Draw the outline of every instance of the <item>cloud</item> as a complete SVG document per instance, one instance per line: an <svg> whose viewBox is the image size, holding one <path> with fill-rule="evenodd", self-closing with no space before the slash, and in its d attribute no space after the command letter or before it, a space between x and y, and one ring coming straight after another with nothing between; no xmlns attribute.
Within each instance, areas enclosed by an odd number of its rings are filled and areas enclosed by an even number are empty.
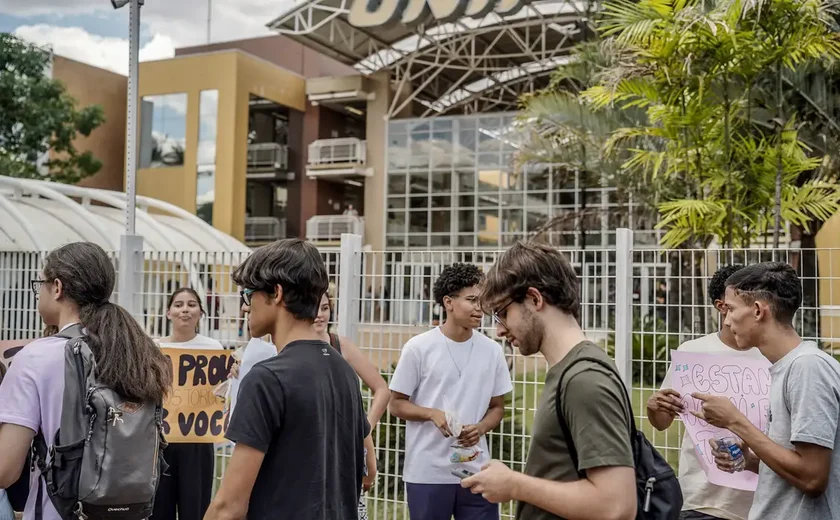
<svg viewBox="0 0 840 520"><path fill-rule="evenodd" d="M128 41L124 39L94 35L79 27L60 27L44 24L19 26L14 32L17 36L42 46L49 46L56 54L119 73L124 75L128 74ZM171 37L156 32L149 42L140 49L140 59L143 61L168 58L174 55L174 44Z"/></svg>

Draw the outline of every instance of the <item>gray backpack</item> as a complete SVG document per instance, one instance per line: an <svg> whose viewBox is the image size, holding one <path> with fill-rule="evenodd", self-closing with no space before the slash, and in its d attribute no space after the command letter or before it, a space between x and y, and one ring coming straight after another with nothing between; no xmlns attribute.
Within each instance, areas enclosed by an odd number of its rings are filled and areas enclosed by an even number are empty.
<svg viewBox="0 0 840 520"><path fill-rule="evenodd" d="M47 443L42 432L38 432L33 443L33 464L40 472L35 515L36 520L43 519L42 503L44 486L61 519L89 519L142 520L150 517L160 476L166 468L161 449L166 446L162 431L162 403L131 403L96 379L96 362L79 326L72 326L56 335L68 339L65 349L65 382L60 427L51 445Z"/></svg>

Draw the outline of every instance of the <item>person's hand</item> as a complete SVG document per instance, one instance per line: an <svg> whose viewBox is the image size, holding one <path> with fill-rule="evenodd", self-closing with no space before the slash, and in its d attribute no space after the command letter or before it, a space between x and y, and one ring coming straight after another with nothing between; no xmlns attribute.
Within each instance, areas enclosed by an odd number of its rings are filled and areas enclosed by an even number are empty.
<svg viewBox="0 0 840 520"><path fill-rule="evenodd" d="M231 366L229 378L230 377L238 379L240 370L240 363L239 361L235 361L233 365Z"/></svg>
<svg viewBox="0 0 840 520"><path fill-rule="evenodd" d="M735 442L741 450L745 458L745 467L741 470L736 470L734 461L731 456L730 452L727 450L718 449L718 439L710 439L709 441L715 461L716 466L722 471L729 473L734 473L737 471L748 470L756 472L760 461L753 451L750 448L744 440Z"/></svg>
<svg viewBox="0 0 840 520"><path fill-rule="evenodd" d="M377 475L377 470L375 458L373 459L372 468L371 464L367 464L367 475L363 476L362 487L363 491L367 492L373 487L376 481Z"/></svg>
<svg viewBox="0 0 840 520"><path fill-rule="evenodd" d="M480 472L461 481L461 486L465 488L469 488L473 494L480 494L487 500L493 503L503 503L513 500L513 486L511 481L515 476L515 472L504 464L495 459L484 466Z"/></svg>
<svg viewBox="0 0 840 520"><path fill-rule="evenodd" d="M731 401L727 397L715 396L699 393L691 393L692 397L702 402L701 410L697 411L690 411L693 415L707 422L713 426L729 429L736 423L744 417Z"/></svg>
<svg viewBox="0 0 840 520"><path fill-rule="evenodd" d="M478 444L482 436L486 433L483 426L479 424L475 424L463 426L459 439L461 446L466 447L474 446Z"/></svg>
<svg viewBox="0 0 840 520"><path fill-rule="evenodd" d="M672 389L663 389L652 394L647 403L647 408L655 412L659 412L666 413L673 418L678 414L684 412L684 407L680 393Z"/></svg>
<svg viewBox="0 0 840 520"><path fill-rule="evenodd" d="M443 436L448 438L452 436L452 432L451 432L447 423L446 416L444 412L436 409L431 411L429 418L443 435Z"/></svg>

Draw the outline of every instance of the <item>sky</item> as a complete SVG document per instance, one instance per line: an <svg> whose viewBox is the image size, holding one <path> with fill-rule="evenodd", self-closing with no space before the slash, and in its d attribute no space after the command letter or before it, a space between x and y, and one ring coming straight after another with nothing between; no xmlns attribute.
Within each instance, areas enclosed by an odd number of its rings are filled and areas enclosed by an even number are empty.
<svg viewBox="0 0 840 520"><path fill-rule="evenodd" d="M57 54L123 74L128 74L128 25L129 5L115 11L109 0L0 0L0 32L10 32L36 44L49 46ZM283 14L295 0L146 0L141 10L140 59L146 61L173 57L175 48L207 43L208 5L211 12L211 41L215 42L256 37L271 34L264 24Z"/></svg>

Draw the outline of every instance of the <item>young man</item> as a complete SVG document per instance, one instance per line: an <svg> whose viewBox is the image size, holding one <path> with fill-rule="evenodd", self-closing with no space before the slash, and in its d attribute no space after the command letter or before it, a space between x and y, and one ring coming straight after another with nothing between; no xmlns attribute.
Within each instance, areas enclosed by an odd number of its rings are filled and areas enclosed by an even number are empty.
<svg viewBox="0 0 840 520"><path fill-rule="evenodd" d="M370 432L362 402L358 379L351 366L326 343L318 339L312 327L321 299L328 286L327 272L318 250L306 241L287 238L256 250L233 274L234 282L244 288L242 294L249 309L249 329L252 337L271 336L279 354L253 366L242 382L236 407L225 437L236 444L221 486L205 517L210 520L231 518L309 520L343 520L356 517L365 463L363 443Z"/></svg>
<svg viewBox="0 0 840 520"><path fill-rule="evenodd" d="M493 502L519 501L516 518L520 520L545 520L563 518L571 520L630 520L636 517L636 479L630 438L633 415L628 405L622 381L610 370L592 361L574 362L582 357L593 357L612 363L604 351L586 338L579 325L579 285L574 269L560 252L546 245L531 243L518 243L503 254L489 272L481 298L483 308L492 314L497 324L497 334L506 338L526 356L541 353L547 361L549 368L535 418L531 443L524 474L517 473L498 461L491 462L479 473L462 481L462 485ZM560 406L578 454L579 464L574 468L567 442L559 423L556 406ZM574 363L562 384L561 403L556 402L560 374Z"/></svg>
<svg viewBox="0 0 840 520"><path fill-rule="evenodd" d="M737 520L746 520L753 500L753 492L718 486L709 482L699 462L694 445L689 435L685 433L680 454L679 469L679 481L683 492L684 502L680 520L710 520L714 519ZM678 350L684 352L764 358L758 349L739 350L732 332L724 323L726 316L726 308L724 304L726 281L731 275L740 270L744 266L724 266L713 275L708 287L708 295L714 307L720 313L721 331L681 344ZM670 388L672 373L668 372L659 391L654 393L647 402L647 415L650 423L659 431L663 431L670 427L677 414L684 411L680 394Z"/></svg>
<svg viewBox="0 0 840 520"><path fill-rule="evenodd" d="M403 479L405 483L411 520L449 520L454 514L455 520L499 520L498 506L461 488L459 477L452 474L453 470L462 469L476 473L489 458L485 434L497 427L504 416L504 395L512 390L510 376L502 349L499 344L474 330L481 324L482 315L478 302L479 287L484 277L475 265L456 263L444 269L433 288L435 301L445 310L446 318L444 324L411 339L403 348L399 362L390 383L392 396L389 408L392 414L407 421L406 455ZM463 425L459 434L457 425Z"/></svg>
<svg viewBox="0 0 840 520"><path fill-rule="evenodd" d="M751 520L775 519L794 520L840 520L840 363L810 342L803 342L791 323L802 301L801 285L794 269L785 263L763 263L744 268L728 278L725 296L726 316L725 324L731 329L739 349L746 350L755 345L772 364L770 398L767 432L760 431L726 398L697 393L691 395L704 402L701 411L692 413L716 426L728 429L744 441L743 449L747 463L746 470L759 473L759 481L749 516ZM721 456L717 463L721 469L732 471L730 458Z"/></svg>

